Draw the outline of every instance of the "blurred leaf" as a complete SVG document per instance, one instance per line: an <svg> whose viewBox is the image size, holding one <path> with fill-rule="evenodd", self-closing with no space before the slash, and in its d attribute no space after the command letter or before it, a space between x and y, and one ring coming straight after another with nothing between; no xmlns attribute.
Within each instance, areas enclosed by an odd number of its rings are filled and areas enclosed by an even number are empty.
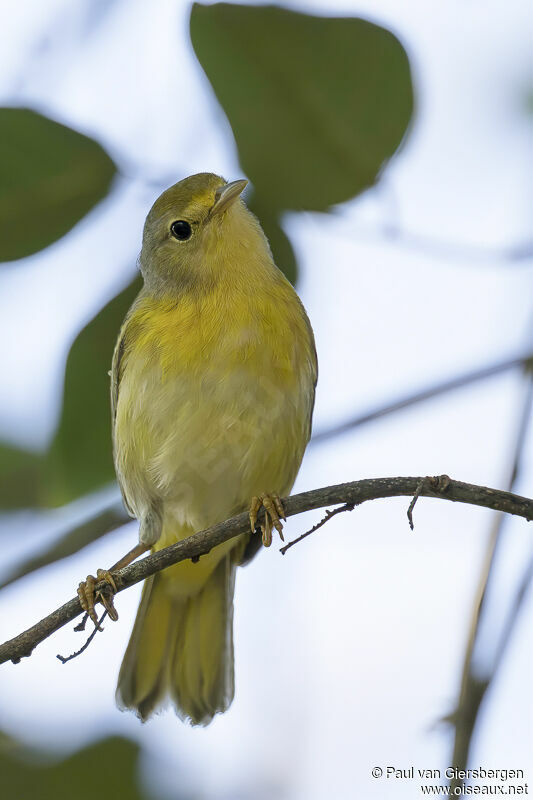
<svg viewBox="0 0 533 800"><path fill-rule="evenodd" d="M2 741L0 748L0 769L3 797L15 800L57 800L74 797L78 800L93 800L101 796L123 798L130 800L147 800L148 795L141 791L137 784L139 745L121 737L110 737L87 746L57 763L43 763L43 754L29 751L10 740Z"/></svg>
<svg viewBox="0 0 533 800"><path fill-rule="evenodd" d="M24 576L47 565L76 553L84 547L100 538L106 534L127 523L130 519L124 510L116 508L106 510L89 520L68 531L57 541L44 551L28 558L17 566L0 584L0 590Z"/></svg>
<svg viewBox="0 0 533 800"><path fill-rule="evenodd" d="M283 265L283 271L287 278L295 285L297 276L297 267L296 258L291 243L282 228L278 220L276 212L269 207L261 204L260 199L257 195L246 196L246 202L250 209L258 218L270 244L275 260L277 264Z"/></svg>
<svg viewBox="0 0 533 800"><path fill-rule="evenodd" d="M41 495L42 481L45 469L45 457L38 453L21 449L5 444L0 444L0 505L9 508L18 508L26 506L38 506L41 502Z"/></svg>
<svg viewBox="0 0 533 800"><path fill-rule="evenodd" d="M109 372L114 348L124 317L141 287L141 278L137 279L108 303L80 333L72 346L67 359L64 392L64 402L59 426L48 455L48 463L46 496L48 505L61 505L115 480L115 474L112 456Z"/></svg>
<svg viewBox="0 0 533 800"><path fill-rule="evenodd" d="M0 483L0 507L9 509L39 505L46 507L61 505L113 481L115 477L112 455L109 389L109 374L114 346L123 320L141 285L141 278L137 279L106 305L80 333L72 346L67 360L62 413L58 429L49 451L43 456L5 447L0 448L0 475L3 468L4 474Z"/></svg>
<svg viewBox="0 0 533 800"><path fill-rule="evenodd" d="M97 203L107 194L116 170L115 164L99 144L86 136L28 109L14 108L0 108L0 138L2 145L0 152L0 261L7 261L28 256L46 247L64 235Z"/></svg>
<svg viewBox="0 0 533 800"><path fill-rule="evenodd" d="M315 17L272 6L244 6L222 3L206 6L194 3L190 23L191 40L196 53L232 126L244 171L252 181L270 229L284 210L325 210L352 197L374 184L385 163L394 153L404 137L413 113L413 92L409 63L404 48L391 32L361 19ZM272 243L278 263L283 266L274 235Z"/></svg>

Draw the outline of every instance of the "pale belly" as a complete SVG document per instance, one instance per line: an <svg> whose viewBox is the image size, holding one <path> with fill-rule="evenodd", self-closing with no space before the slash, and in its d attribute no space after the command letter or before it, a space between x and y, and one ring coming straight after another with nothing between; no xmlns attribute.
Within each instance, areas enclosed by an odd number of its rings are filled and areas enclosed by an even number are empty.
<svg viewBox="0 0 533 800"><path fill-rule="evenodd" d="M252 497L263 492L286 494L291 490L307 441L313 378L299 380L290 375L290 386L284 385L280 376L276 378L252 375L244 368L229 375L216 367L197 375L183 375L162 381L159 369L145 367L129 368L122 380L115 427L115 444L117 469L127 501L139 519L150 502L160 504L163 510L164 526L161 547L207 527L247 508Z"/></svg>

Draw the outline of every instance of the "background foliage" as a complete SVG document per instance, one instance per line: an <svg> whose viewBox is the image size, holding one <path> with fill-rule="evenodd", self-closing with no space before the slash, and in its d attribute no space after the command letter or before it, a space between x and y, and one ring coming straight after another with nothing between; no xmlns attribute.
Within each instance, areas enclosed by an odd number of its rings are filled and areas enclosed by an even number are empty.
<svg viewBox="0 0 533 800"><path fill-rule="evenodd" d="M300 261L287 234L287 213L312 212L317 220L340 212L339 207L370 191L379 193L390 163L416 130L417 120L411 63L403 43L387 27L357 16L323 17L274 6L194 3L190 12L190 45L205 76L204 91L217 97L220 126L229 125L239 163L252 185L248 201L267 231L277 263L298 286ZM11 435L0 444L0 505L8 515L5 539L12 527L13 513L62 514L61 534L21 555L3 577L3 585L14 584L23 576L74 553L127 521L114 496L102 509L101 495L114 481L110 444L109 371L113 346L122 320L141 284L137 277L104 300L92 318L80 324L65 361L62 406L55 431L47 447L38 452L19 445ZM60 248L64 237L81 229L91 213L110 214L119 187L130 180L131 165L116 147L37 108L10 107L0 108L0 257L7 271L45 248ZM59 796L75 782L87 796L95 791L119 791L135 798L148 796L136 784L138 746L119 737L101 741L53 763L31 762L33 755L7 737L0 749L1 771L15 796ZM113 3L108 10L88 10L81 23L86 37L98 37ZM518 261L530 267L531 249L525 244L502 264L507 268ZM151 198L184 174L147 181ZM180 127L191 140L201 134L184 112ZM513 458L519 465L528 422L521 426ZM168 102L181 102L180 77ZM381 309L384 293L377 292L377 314L387 315ZM523 417L529 419L530 399L525 402ZM111 776L102 787L100 773ZM83 504L83 512L75 512L76 502ZM395 370L392 361L383 370ZM29 757L31 766L20 765Z"/></svg>

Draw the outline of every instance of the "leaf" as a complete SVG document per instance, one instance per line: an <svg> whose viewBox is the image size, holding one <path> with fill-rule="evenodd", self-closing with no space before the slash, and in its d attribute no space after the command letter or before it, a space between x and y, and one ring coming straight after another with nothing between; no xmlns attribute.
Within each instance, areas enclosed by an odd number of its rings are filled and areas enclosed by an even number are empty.
<svg viewBox="0 0 533 800"><path fill-rule="evenodd" d="M45 471L45 455L21 449L2 443L0 447L0 507L9 508L20 508L26 506L38 506L41 502L42 479Z"/></svg>
<svg viewBox="0 0 533 800"><path fill-rule="evenodd" d="M36 506L47 507L59 506L113 481L115 477L112 454L109 388L109 374L114 346L123 320L141 285L141 278L137 279L109 302L78 335L68 355L65 378L63 408L58 429L48 452L40 455L5 446L0 446L0 507L7 509Z"/></svg>
<svg viewBox="0 0 533 800"><path fill-rule="evenodd" d="M47 484L45 493L48 505L58 506L98 488L116 479L112 456L109 372L114 348L124 317L141 287L141 278L137 279L108 303L80 333L72 346L67 359L64 392L64 402L59 426L47 458Z"/></svg>
<svg viewBox="0 0 533 800"><path fill-rule="evenodd" d="M8 261L28 256L46 247L64 235L107 194L116 171L114 162L99 144L90 138L31 110L20 108L0 108L0 138L2 142L0 153L0 261Z"/></svg>
<svg viewBox="0 0 533 800"><path fill-rule="evenodd" d="M276 214L270 207L261 205L260 198L256 195L247 195L246 202L250 209L259 219L264 232L269 242L277 264L283 265L283 272L290 281L295 285L297 278L297 265L295 255L291 244L280 224Z"/></svg>
<svg viewBox="0 0 533 800"><path fill-rule="evenodd" d="M413 113L413 93L409 63L405 50L395 36L383 28L358 18L321 18L270 6L245 6L222 3L208 6L194 3L189 28L193 47L232 126L242 167L252 181L269 225L285 210L323 210L352 198L373 184L402 141Z"/></svg>
<svg viewBox="0 0 533 800"><path fill-rule="evenodd" d="M43 763L43 754L30 751L6 737L0 740L0 770L3 796L15 800L52 800L74 797L78 800L92 800L103 795L107 797L123 797L129 800L146 800L148 796L137 785L139 745L124 738L114 736L94 743L55 763Z"/></svg>

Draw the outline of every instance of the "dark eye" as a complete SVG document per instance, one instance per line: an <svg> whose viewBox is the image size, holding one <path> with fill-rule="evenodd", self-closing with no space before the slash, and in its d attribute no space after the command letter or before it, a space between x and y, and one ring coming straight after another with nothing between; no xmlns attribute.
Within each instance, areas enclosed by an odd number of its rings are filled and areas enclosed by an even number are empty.
<svg viewBox="0 0 533 800"><path fill-rule="evenodd" d="M184 241L189 239L192 233L191 225L187 221L183 220L177 220L172 223L170 229L173 236L180 241Z"/></svg>

